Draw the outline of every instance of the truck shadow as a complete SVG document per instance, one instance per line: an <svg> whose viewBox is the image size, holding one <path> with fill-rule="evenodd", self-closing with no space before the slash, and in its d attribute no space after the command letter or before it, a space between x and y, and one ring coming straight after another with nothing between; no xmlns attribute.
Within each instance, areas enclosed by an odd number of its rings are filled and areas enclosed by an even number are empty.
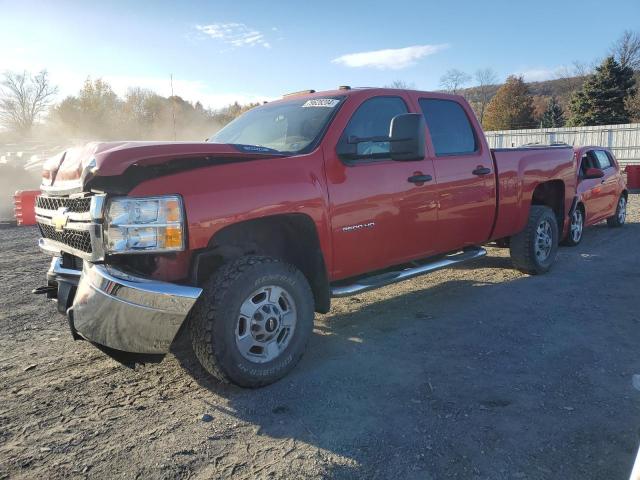
<svg viewBox="0 0 640 480"><path fill-rule="evenodd" d="M390 441L394 450L400 452L406 447L405 432L422 437L426 433L425 409L447 409L446 402L429 391L426 371L420 364L429 362L431 345L437 341L429 338L429 330L445 319L435 319L427 310L427 302L451 296L449 292L475 288L472 281L451 281L437 286L374 302L359 297L337 300L341 307L346 306L351 311L329 315L317 315L313 334L303 359L288 376L273 385L253 390L218 382L203 369L195 357L187 334L182 333L172 351L182 368L202 387L227 401L208 401L211 416L221 413L258 427L258 435L279 439L292 439L332 455L338 455L343 461L331 462L322 474L327 478L390 478L396 470L389 470L377 452L388 449ZM415 349L405 344L404 338L411 331L412 337L424 337L423 347ZM396 410L402 406L410 407L401 413Z"/></svg>
<svg viewBox="0 0 640 480"><path fill-rule="evenodd" d="M317 315L314 333L303 359L291 374L273 385L255 391L217 383L200 366L184 337L173 351L181 366L204 388L227 401L209 403L212 410L258 427L258 434L279 439L291 439L343 458L325 473L332 478L393 478L410 474L417 479L455 475L470 476L477 470L485 472L512 471L506 455L517 444L521 465L531 463L530 474L556 462L567 462L563 444L567 426L565 397L576 393L581 400L571 400L588 404L593 400L582 393L592 385L589 369L598 367L608 369L639 362L630 354L634 349L610 356L611 325L602 321L602 311L584 304L584 288L602 288L603 272L592 272L572 281L579 269L597 267L579 255L572 255L564 269L557 268L544 277L521 277L494 284L464 279L447 281L425 289L416 280L414 290L394 296L386 289L336 301L332 315ZM634 454L635 434L624 414L612 415L589 411L589 435L605 431L617 436L629 451L621 449L605 477L624 473L622 468ZM619 331L636 329L630 305L617 304L612 312ZM489 257L473 263L477 267L510 268L509 258ZM626 379L611 379L606 387L613 398L625 395ZM585 444L584 458L572 460L577 465L588 460L593 448ZM544 286L561 283L562 293ZM535 450L537 457L521 453ZM558 398L549 392L565 392ZM524 438L517 432L529 431Z"/></svg>

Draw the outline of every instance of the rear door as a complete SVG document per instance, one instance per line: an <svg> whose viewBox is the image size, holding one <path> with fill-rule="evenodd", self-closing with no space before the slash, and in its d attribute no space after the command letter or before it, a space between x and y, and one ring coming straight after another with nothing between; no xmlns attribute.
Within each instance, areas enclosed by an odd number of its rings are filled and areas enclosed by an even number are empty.
<svg viewBox="0 0 640 480"><path fill-rule="evenodd" d="M433 161L436 177L438 197L438 230L439 250L443 252L488 241L493 225L496 207L496 179L491 152L477 136L477 123L471 121L471 113L456 101L448 98L419 97L418 102L426 121L433 154Z"/></svg>
<svg viewBox="0 0 640 480"><path fill-rule="evenodd" d="M600 168L604 171L605 175L601 180L602 212L604 218L614 215L617 206L618 194L618 178L616 165L608 152L604 150L595 150L595 155L598 161Z"/></svg>
<svg viewBox="0 0 640 480"><path fill-rule="evenodd" d="M588 168L601 168L604 172L604 177L595 179L580 178L579 187L586 212L585 223L591 224L602 220L612 215L616 204L617 182L616 169L606 151L602 150L594 149L586 151L581 160L580 174L582 177Z"/></svg>

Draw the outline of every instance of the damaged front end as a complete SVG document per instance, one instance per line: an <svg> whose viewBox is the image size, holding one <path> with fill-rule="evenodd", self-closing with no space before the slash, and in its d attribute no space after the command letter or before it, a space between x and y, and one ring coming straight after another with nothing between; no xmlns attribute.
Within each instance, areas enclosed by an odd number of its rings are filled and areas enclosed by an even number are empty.
<svg viewBox="0 0 640 480"><path fill-rule="evenodd" d="M38 198L37 219L42 235L39 244L42 251L53 256L47 279L47 286L42 293L46 293L48 297L57 299L58 310L68 315L73 335L113 349L128 352L156 354L168 352L171 343L201 292L199 288L158 281L153 279L136 276L105 263L107 256L104 241L104 195L93 195L86 197L50 197L43 195ZM79 203L90 206L88 211L77 211ZM77 202L78 198L88 198L89 202ZM74 211L68 211L70 205L74 205Z"/></svg>
<svg viewBox="0 0 640 480"><path fill-rule="evenodd" d="M198 287L153 279L151 273L153 263L188 254L186 213L182 197L174 192L167 192L151 197L129 197L131 190L141 183L151 179L191 169L232 162L266 159L283 155L268 149L245 149L225 144L177 142L95 142L81 147L70 149L48 160L44 165L41 192L36 202L36 219L42 235L39 244L41 250L54 257L48 275L48 285L35 290L58 300L58 309L68 315L74 335L113 349L136 353L166 353L175 336L202 291Z"/></svg>
<svg viewBox="0 0 640 480"><path fill-rule="evenodd" d="M130 219L139 211L128 205L136 199L94 190L88 191L87 185L94 176L96 168L95 161L82 159L95 153L96 147L85 148L78 154L68 155L72 162L64 169L65 155L52 159L43 176L42 194L36 200L36 218L41 234L38 245L43 252L53 257L47 276L47 285L33 291L56 300L59 311L67 315L73 336L119 351L148 354L166 354L175 336L201 293L200 288L160 281L140 274L119 261L123 254L154 254L185 249L181 200L176 195L167 197L175 208L171 213L175 218L157 212L155 221L144 218L141 226ZM161 204L161 200L144 198L147 207ZM114 210L121 215L115 219ZM120 209L111 208L116 203Z"/></svg>

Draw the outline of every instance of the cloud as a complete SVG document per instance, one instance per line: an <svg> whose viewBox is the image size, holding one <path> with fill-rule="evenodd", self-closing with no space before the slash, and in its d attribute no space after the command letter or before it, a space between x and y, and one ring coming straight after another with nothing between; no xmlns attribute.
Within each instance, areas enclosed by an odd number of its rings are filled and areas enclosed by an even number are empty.
<svg viewBox="0 0 640 480"><path fill-rule="evenodd" d="M332 60L332 63L341 64L345 66L354 68L367 67L371 67L379 69L389 69L396 70L403 69L416 64L417 60L448 48L448 44L441 44L437 45L418 45L395 49L387 49L365 52L354 53L343 55Z"/></svg>
<svg viewBox="0 0 640 480"><path fill-rule="evenodd" d="M562 66L552 68L536 68L519 71L513 73L513 75L520 76L527 82L535 82L548 80L555 79L562 75L566 71L566 67Z"/></svg>
<svg viewBox="0 0 640 480"><path fill-rule="evenodd" d="M213 39L218 39L224 43L234 47L257 46L261 46L265 48L271 48L270 44L266 39L264 34L257 30L253 29L242 23L215 23L207 25L196 25L197 30Z"/></svg>

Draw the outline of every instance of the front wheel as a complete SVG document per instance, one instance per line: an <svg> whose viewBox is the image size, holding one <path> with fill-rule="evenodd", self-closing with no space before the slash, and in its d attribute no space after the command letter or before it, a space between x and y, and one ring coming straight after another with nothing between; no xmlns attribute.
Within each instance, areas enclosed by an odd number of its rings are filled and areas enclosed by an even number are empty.
<svg viewBox="0 0 640 480"><path fill-rule="evenodd" d="M614 216L607 218L607 225L612 228L622 227L626 223L627 202L627 198L623 193L619 198Z"/></svg>
<svg viewBox="0 0 640 480"><path fill-rule="evenodd" d="M305 276L293 266L270 257L248 256L240 258L221 267L206 284L202 295L191 314L190 324L192 343L195 355L206 370L221 381L230 382L246 387L259 387L275 382L284 376L297 364L303 353L313 328L314 310L313 296Z"/></svg>
<svg viewBox="0 0 640 480"><path fill-rule="evenodd" d="M545 273L550 269L556 258L558 245L558 226L555 214L548 206L533 205L530 209L529 218L525 229L511 238L510 245L510 254L515 268L521 271L532 275Z"/></svg>
<svg viewBox="0 0 640 480"><path fill-rule="evenodd" d="M563 240L562 245L567 246L577 246L581 241L583 235L584 225L585 216L581 206L578 206L572 214L569 232L566 238Z"/></svg>

